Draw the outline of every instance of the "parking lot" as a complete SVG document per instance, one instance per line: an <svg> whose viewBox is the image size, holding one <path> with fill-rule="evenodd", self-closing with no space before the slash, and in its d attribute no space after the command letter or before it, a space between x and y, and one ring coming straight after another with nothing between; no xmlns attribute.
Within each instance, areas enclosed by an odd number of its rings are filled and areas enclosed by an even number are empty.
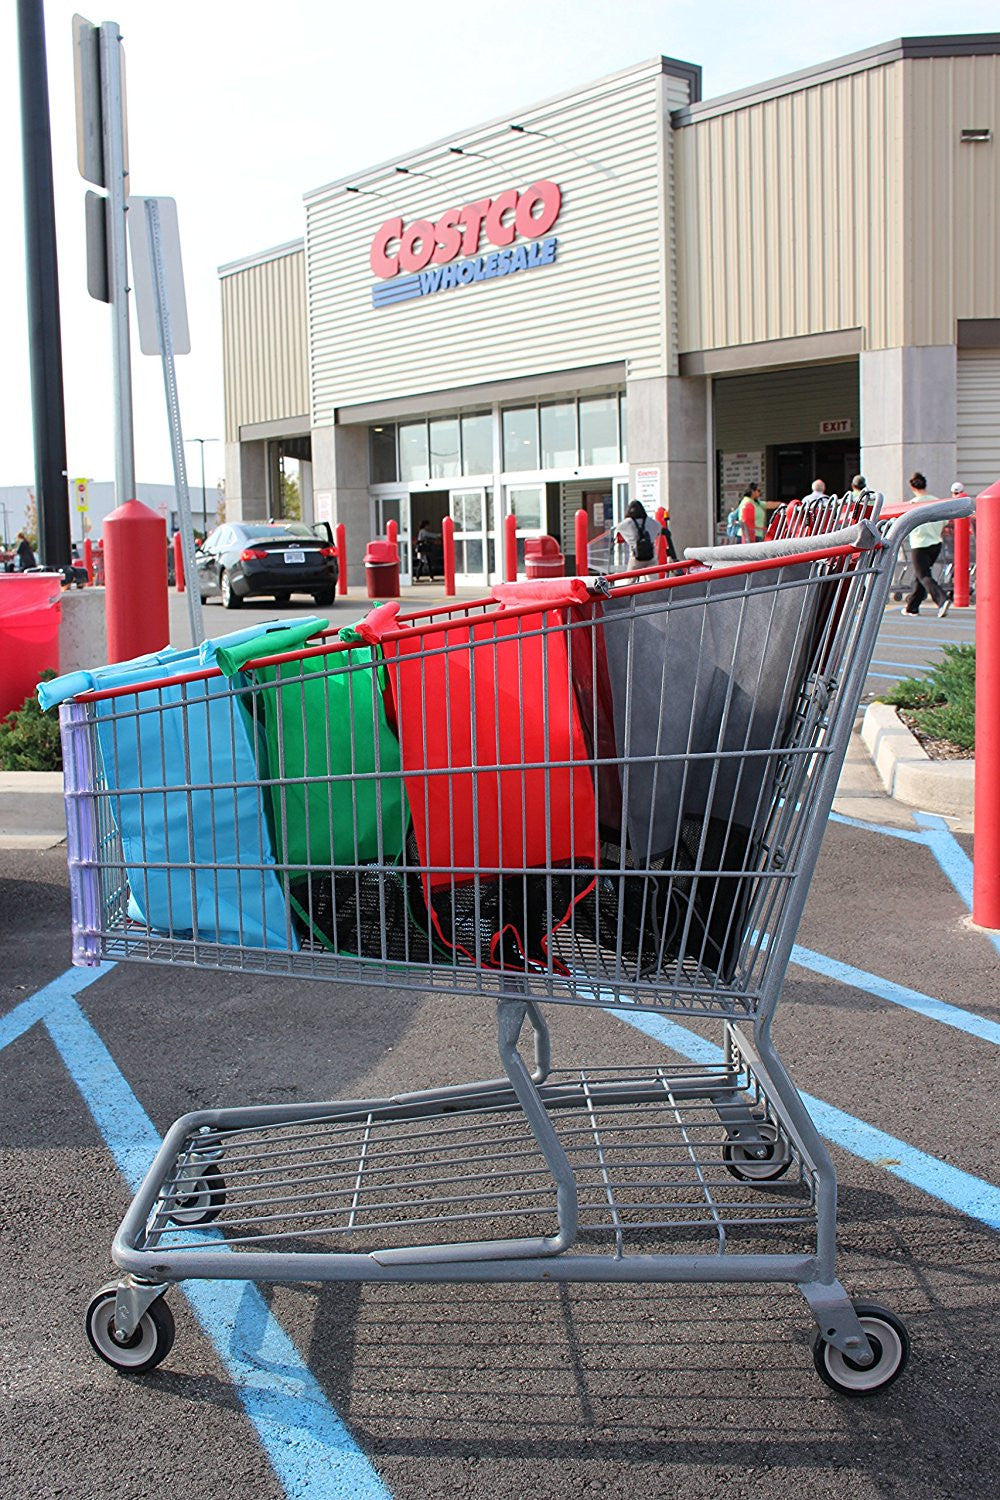
<svg viewBox="0 0 1000 1500"><path fill-rule="evenodd" d="M827 836L775 1027L779 1047L833 1152L840 1176L840 1276L852 1294L883 1302L908 1321L914 1354L900 1382L867 1402L836 1397L814 1374L807 1309L794 1289L676 1286L195 1284L170 1292L179 1332L172 1354L151 1376L125 1379L96 1361L85 1342L83 1308L110 1272L109 1242L160 1135L180 1112L207 1105L368 1096L495 1074L495 1025L487 1003L136 965L68 971L68 896L63 849L0 854L8 936L0 997L2 1329L0 1344L0 1491L86 1497L233 1496L572 1496L600 1492L631 1497L827 1496L981 1496L995 1485L995 1351L1000 1194L994 1125L1000 1019L996 940L969 927L969 839L885 799L856 749ZM557 1064L649 1062L698 1056L713 1028L661 1021L643 1033L612 1014L550 1007ZM887 614L872 673L891 674L934 653L938 637L970 629L965 620L896 622Z"/></svg>

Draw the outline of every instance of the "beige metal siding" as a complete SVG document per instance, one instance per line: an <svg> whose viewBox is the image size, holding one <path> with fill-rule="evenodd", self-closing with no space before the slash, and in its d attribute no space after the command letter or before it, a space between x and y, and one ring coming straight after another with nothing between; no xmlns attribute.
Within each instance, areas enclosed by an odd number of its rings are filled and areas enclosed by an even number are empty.
<svg viewBox="0 0 1000 1500"><path fill-rule="evenodd" d="M868 348L901 344L903 297L897 269L902 259L903 212L902 63L893 63L691 123L675 131L679 272L682 290L679 343L681 352L768 341L857 327L866 328Z"/></svg>
<svg viewBox="0 0 1000 1500"><path fill-rule="evenodd" d="M907 149L906 318L904 342L920 345L954 344L956 319L1000 317L1000 55L907 60L905 98ZM962 128L991 128L994 140L984 143L961 143Z"/></svg>
<svg viewBox="0 0 1000 1500"><path fill-rule="evenodd" d="M241 425L309 415L309 400L304 248L300 248L221 274L226 441L237 442Z"/></svg>
<svg viewBox="0 0 1000 1500"><path fill-rule="evenodd" d="M973 496L1000 478L1000 349L994 350L961 350L957 359L957 476Z"/></svg>
<svg viewBox="0 0 1000 1500"><path fill-rule="evenodd" d="M663 166L663 74L657 61L511 119L527 128L523 135L503 124L454 142L468 154L455 154L445 143L407 161L408 174L390 167L356 180L363 192L350 193L342 183L307 197L307 245L313 424L331 423L337 407L627 359L632 377L663 375L668 363L663 204L660 177ZM436 219L444 210L541 179L556 180L563 191L562 212L552 232L559 238L556 264L378 309L371 307L370 240L388 217Z"/></svg>
<svg viewBox="0 0 1000 1500"><path fill-rule="evenodd" d="M850 436L858 441L860 422L858 363L853 361L831 365L783 370L714 380L714 425L716 449L723 451L759 450L771 445L823 441L819 428L822 421L849 418L853 424Z"/></svg>

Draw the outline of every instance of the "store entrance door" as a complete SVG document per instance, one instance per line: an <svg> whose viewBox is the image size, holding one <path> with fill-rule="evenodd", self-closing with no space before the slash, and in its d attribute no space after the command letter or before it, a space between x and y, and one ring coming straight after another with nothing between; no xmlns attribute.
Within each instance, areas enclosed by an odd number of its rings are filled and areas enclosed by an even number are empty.
<svg viewBox="0 0 1000 1500"><path fill-rule="evenodd" d="M456 583L479 585L488 582L490 555L488 532L487 493L485 488L471 488L451 491L450 508L454 529Z"/></svg>
<svg viewBox="0 0 1000 1500"><path fill-rule="evenodd" d="M410 514L411 510L409 493L404 491L398 495L381 495L374 499L374 536L385 539L387 525L391 519L398 525L398 544L401 585L410 585L412 568L410 538L411 528Z"/></svg>

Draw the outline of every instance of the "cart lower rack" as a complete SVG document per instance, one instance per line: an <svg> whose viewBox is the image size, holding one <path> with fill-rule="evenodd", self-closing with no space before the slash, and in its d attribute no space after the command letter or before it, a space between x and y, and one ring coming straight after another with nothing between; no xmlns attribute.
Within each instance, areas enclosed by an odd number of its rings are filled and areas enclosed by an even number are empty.
<svg viewBox="0 0 1000 1500"><path fill-rule="evenodd" d="M117 957L466 996L470 1021L495 1004L503 1077L387 1098L196 1111L173 1124L126 1216L111 1251L122 1276L91 1301L86 1326L95 1352L121 1371L149 1370L168 1354L174 1332L164 1290L180 1279L792 1282L800 1288L817 1324L813 1357L822 1379L847 1395L880 1391L903 1371L909 1346L904 1325L886 1308L852 1302L835 1275L836 1179L831 1160L771 1040L771 1024L909 516L888 532L868 519L847 530L695 554L684 563L608 579L498 587L490 600L408 616L383 606L342 636L220 642L197 670L141 670L78 695L62 707L75 957L86 964ZM719 1064L554 1068L544 1007L553 1003L711 1019L722 1032ZM965 514L953 501L933 514Z"/></svg>

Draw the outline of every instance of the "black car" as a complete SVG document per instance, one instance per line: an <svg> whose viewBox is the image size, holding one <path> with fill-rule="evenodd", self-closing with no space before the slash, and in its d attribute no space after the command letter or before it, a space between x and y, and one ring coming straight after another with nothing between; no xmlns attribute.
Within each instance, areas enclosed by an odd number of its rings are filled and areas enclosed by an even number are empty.
<svg viewBox="0 0 1000 1500"><path fill-rule="evenodd" d="M293 592L311 594L318 606L329 606L334 600L338 574L337 555L326 523L319 523L316 532L299 522L249 522L225 523L210 533L196 555L198 579L202 600L218 592L225 608L237 609L248 596L271 596L280 605L287 604Z"/></svg>

